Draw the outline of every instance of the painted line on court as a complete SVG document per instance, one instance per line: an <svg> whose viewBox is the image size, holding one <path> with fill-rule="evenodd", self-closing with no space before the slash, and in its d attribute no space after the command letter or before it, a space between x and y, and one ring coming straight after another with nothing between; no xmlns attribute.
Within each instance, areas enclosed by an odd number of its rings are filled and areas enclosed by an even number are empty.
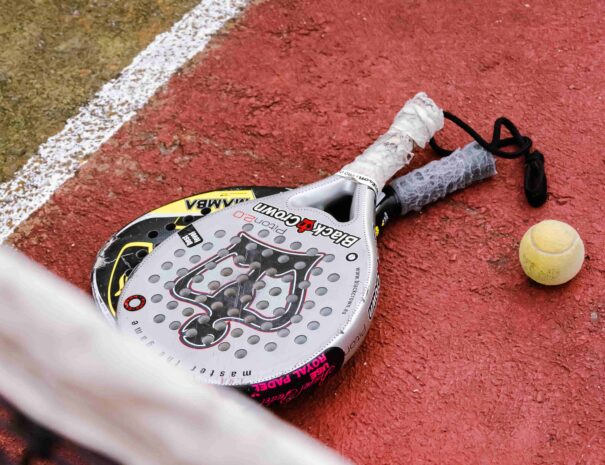
<svg viewBox="0 0 605 465"><path fill-rule="evenodd" d="M107 83L75 117L69 119L61 132L49 138L17 173L11 180L0 184L0 244L4 241L18 226L47 201L64 182L73 176L81 165L149 100L162 85L166 83L176 71L195 55L203 50L213 35L230 20L237 16L250 0L204 0L174 25L170 31L161 34L124 69L119 77Z"/></svg>

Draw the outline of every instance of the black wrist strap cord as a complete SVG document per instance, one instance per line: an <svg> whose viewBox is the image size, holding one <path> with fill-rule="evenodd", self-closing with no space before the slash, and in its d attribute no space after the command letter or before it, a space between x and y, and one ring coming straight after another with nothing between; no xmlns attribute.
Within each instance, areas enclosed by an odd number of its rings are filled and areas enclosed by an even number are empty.
<svg viewBox="0 0 605 465"><path fill-rule="evenodd" d="M502 117L495 120L491 142L487 142L470 126L452 113L444 111L444 117L458 126L466 132L483 148L495 156L510 159L524 156L525 168L524 190L527 201L533 207L539 207L547 201L547 184L544 157L540 151L531 151L532 141L529 137L522 135L514 124L508 118ZM437 155L441 157L449 155L453 151L442 148L433 138L428 142ZM503 126L510 133L510 137L502 138L502 130ZM517 150L507 151L501 149L515 146Z"/></svg>

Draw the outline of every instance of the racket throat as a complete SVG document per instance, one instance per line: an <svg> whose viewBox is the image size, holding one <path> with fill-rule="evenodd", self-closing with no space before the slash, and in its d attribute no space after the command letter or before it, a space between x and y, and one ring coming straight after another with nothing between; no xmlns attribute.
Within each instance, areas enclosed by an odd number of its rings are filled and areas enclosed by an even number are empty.
<svg viewBox="0 0 605 465"><path fill-rule="evenodd" d="M350 179L339 177L333 177L313 185L313 188L294 197L289 201L293 206L299 208L311 208L320 210L331 216L336 221L340 223L347 223L355 220L358 215L360 202L363 202L363 197L370 195L373 196L374 192L366 186L358 183Z"/></svg>
<svg viewBox="0 0 605 465"><path fill-rule="evenodd" d="M325 206L322 210L330 215L337 221L342 223L350 221L352 218L352 212L351 210L353 202L353 194L345 194L342 196L334 199Z"/></svg>

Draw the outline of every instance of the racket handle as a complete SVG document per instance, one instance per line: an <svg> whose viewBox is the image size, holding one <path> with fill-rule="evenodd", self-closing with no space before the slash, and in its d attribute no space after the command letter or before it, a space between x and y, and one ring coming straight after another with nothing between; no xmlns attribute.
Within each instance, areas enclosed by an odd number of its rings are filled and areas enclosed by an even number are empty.
<svg viewBox="0 0 605 465"><path fill-rule="evenodd" d="M352 162L342 168L338 175L352 179L359 183L367 185L377 193L381 191L389 179L400 169L409 163L414 155L413 150L415 146L424 147L438 130L442 129L444 122L443 112L425 93L421 92L408 101L396 116L390 128Z"/></svg>
<svg viewBox="0 0 605 465"><path fill-rule="evenodd" d="M384 215L388 216L404 215L412 211L419 211L427 205L445 197L451 193L469 186L474 183L490 177L496 174L496 169L494 157L474 141L461 149L458 149L448 156L430 163L403 176L396 179L385 188L386 197L380 202L378 209L377 224L386 223ZM383 212L383 218L379 218Z"/></svg>

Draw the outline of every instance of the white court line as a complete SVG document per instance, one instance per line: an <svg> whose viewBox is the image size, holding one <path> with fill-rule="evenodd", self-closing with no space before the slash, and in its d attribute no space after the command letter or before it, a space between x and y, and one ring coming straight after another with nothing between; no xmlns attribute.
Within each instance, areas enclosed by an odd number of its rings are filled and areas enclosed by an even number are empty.
<svg viewBox="0 0 605 465"><path fill-rule="evenodd" d="M76 116L68 120L63 130L46 141L11 180L0 184L0 244L4 241L17 227L48 200L56 189L76 173L79 166L135 114L176 71L195 55L204 49L213 35L248 4L250 0L204 0L172 27L169 32L161 34L124 69L119 77L107 83Z"/></svg>

